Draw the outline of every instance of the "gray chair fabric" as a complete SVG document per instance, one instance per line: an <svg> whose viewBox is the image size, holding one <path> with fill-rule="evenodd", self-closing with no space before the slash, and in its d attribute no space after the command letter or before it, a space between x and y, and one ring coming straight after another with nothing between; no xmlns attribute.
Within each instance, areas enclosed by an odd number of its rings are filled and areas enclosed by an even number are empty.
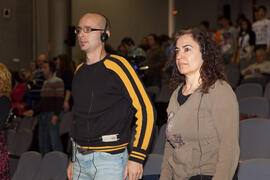
<svg viewBox="0 0 270 180"><path fill-rule="evenodd" d="M15 145L16 139L16 131L10 130L8 130L7 133L7 149L10 154L15 154L16 150L16 143Z"/></svg>
<svg viewBox="0 0 270 180"><path fill-rule="evenodd" d="M15 154L18 155L20 155L25 152L28 151L31 145L32 141L32 131L23 131L21 132L17 132L16 135L16 145L17 149Z"/></svg>
<svg viewBox="0 0 270 180"><path fill-rule="evenodd" d="M235 94L236 94L238 100L248 97L262 97L263 95L263 89L262 85L255 83L244 83L246 84L242 84L238 86L235 90Z"/></svg>
<svg viewBox="0 0 270 180"><path fill-rule="evenodd" d="M18 131L33 131L35 125L35 121L36 121L38 120L34 117L28 118L24 117L26 118L22 118L18 126L17 132Z"/></svg>
<svg viewBox="0 0 270 180"><path fill-rule="evenodd" d="M243 160L258 158L269 158L270 160L270 145L269 141L270 137L270 120L268 119L252 118L254 119L249 119L241 121L240 124L239 134L240 150L241 148L240 155L240 159Z"/></svg>
<svg viewBox="0 0 270 180"><path fill-rule="evenodd" d="M152 175L160 175L161 171L161 167L162 161L163 156L160 154L149 154L149 155L145 163L144 167L143 176Z"/></svg>
<svg viewBox="0 0 270 180"><path fill-rule="evenodd" d="M269 101L270 99L270 81L265 87L264 93L264 97L266 97Z"/></svg>
<svg viewBox="0 0 270 180"><path fill-rule="evenodd" d="M169 83L170 77L168 73L166 72L162 72L161 87L161 88L155 99L155 102L161 102L168 103L170 99L172 92L172 91L169 87Z"/></svg>
<svg viewBox="0 0 270 180"><path fill-rule="evenodd" d="M20 158L14 175L12 178L12 180L35 180L35 176L39 170L42 158L42 156L40 153L32 151L28 151L28 152L23 153Z"/></svg>
<svg viewBox="0 0 270 180"><path fill-rule="evenodd" d="M14 177L12 176L14 175L18 165L19 159L18 157L14 157L10 155L9 156L8 162L9 166L9 171L10 177Z"/></svg>
<svg viewBox="0 0 270 180"><path fill-rule="evenodd" d="M59 124L60 135L62 135L66 133L69 133L71 129L73 116L72 112L68 112L64 114L61 118L60 125Z"/></svg>
<svg viewBox="0 0 270 180"><path fill-rule="evenodd" d="M158 134L158 127L156 124L153 128L153 135L151 143L150 141L149 147L148 154L151 154L155 143L156 138L157 140Z"/></svg>
<svg viewBox="0 0 270 180"><path fill-rule="evenodd" d="M250 159L252 160L247 160L242 162L239 167L238 174L238 180L269 180L270 178L270 159Z"/></svg>
<svg viewBox="0 0 270 180"><path fill-rule="evenodd" d="M239 83L240 79L240 74L239 67L236 65L230 64L226 66L226 70L229 84L230 84L233 89L235 89Z"/></svg>
<svg viewBox="0 0 270 180"><path fill-rule="evenodd" d="M18 155L19 156L23 153L29 150L30 147L32 142L32 131L20 131L18 132L8 131L7 144L8 148L8 152L14 155Z"/></svg>
<svg viewBox="0 0 270 180"><path fill-rule="evenodd" d="M240 113L251 115L257 115L264 118L268 118L269 116L269 101L264 97L248 97L246 98L241 99L237 102L239 102L239 109Z"/></svg>
<svg viewBox="0 0 270 180"><path fill-rule="evenodd" d="M153 147L152 151L152 154L163 154L166 140L166 136L165 132L166 128L166 124L162 125L160 129L156 139L155 138Z"/></svg>
<svg viewBox="0 0 270 180"><path fill-rule="evenodd" d="M68 159L67 155L61 152L54 151L46 154L45 155L41 163L40 168L35 178L35 179L42 180L51 180L49 179L58 180L67 180L66 171L68 164Z"/></svg>

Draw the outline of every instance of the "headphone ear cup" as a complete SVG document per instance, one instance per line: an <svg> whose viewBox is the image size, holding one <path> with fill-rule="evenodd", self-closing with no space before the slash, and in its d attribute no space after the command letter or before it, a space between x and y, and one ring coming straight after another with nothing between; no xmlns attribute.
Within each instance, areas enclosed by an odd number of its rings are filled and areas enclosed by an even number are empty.
<svg viewBox="0 0 270 180"><path fill-rule="evenodd" d="M202 60L204 60L205 56L203 52L202 55Z"/></svg>
<svg viewBox="0 0 270 180"><path fill-rule="evenodd" d="M204 44L202 49L201 47L202 60L206 59L205 58L205 46Z"/></svg>
<svg viewBox="0 0 270 180"><path fill-rule="evenodd" d="M108 38L108 34L104 32L102 33L101 34L101 40L104 44L106 42Z"/></svg>

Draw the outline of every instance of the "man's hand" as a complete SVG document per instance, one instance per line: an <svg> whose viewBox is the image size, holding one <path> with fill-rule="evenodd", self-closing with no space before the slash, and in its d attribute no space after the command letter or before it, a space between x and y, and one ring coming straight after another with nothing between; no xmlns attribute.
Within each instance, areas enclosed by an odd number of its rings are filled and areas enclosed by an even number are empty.
<svg viewBox="0 0 270 180"><path fill-rule="evenodd" d="M65 111L69 111L70 107L68 101L64 101L63 108Z"/></svg>
<svg viewBox="0 0 270 180"><path fill-rule="evenodd" d="M259 68L257 68L253 70L257 73L260 73L261 72Z"/></svg>
<svg viewBox="0 0 270 180"><path fill-rule="evenodd" d="M72 180L73 174L73 164L74 163L70 162L67 169L67 174L68 180Z"/></svg>
<svg viewBox="0 0 270 180"><path fill-rule="evenodd" d="M53 114L51 121L52 124L55 125L56 125L58 118L58 116L54 115Z"/></svg>
<svg viewBox="0 0 270 180"><path fill-rule="evenodd" d="M129 160L127 163L127 164L125 168L124 176L124 180L128 177L128 180L135 180L142 179L143 169L143 165L137 162L131 161Z"/></svg>

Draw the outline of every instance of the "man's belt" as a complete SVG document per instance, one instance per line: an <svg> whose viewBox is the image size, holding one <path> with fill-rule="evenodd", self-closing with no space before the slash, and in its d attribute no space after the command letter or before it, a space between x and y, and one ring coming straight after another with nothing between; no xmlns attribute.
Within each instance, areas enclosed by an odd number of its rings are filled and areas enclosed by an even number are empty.
<svg viewBox="0 0 270 180"><path fill-rule="evenodd" d="M90 149L85 149L80 147L76 147L78 152L83 155L92 154L90 153L96 152L94 150Z"/></svg>

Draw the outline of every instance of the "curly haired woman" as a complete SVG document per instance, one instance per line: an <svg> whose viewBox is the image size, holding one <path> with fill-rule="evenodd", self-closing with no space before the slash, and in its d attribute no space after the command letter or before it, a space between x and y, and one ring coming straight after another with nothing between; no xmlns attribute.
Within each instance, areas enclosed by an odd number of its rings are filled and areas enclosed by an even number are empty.
<svg viewBox="0 0 270 180"><path fill-rule="evenodd" d="M226 81L226 78L220 52L217 46L209 34L198 29L194 28L195 29L181 30L175 35L175 52L176 56L174 72L170 83L174 91L171 97L167 111L168 115L168 119L166 131L167 140L165 148L160 180L232 180L238 163L239 155L239 144L238 140L239 122L239 117L238 104L234 93L232 89Z"/></svg>
<svg viewBox="0 0 270 180"><path fill-rule="evenodd" d="M0 63L0 179L3 180L8 180L10 179L9 175L8 156L7 150L6 131L6 121L9 115L9 114L11 107L10 97L11 87L11 75L10 73L4 64Z"/></svg>

